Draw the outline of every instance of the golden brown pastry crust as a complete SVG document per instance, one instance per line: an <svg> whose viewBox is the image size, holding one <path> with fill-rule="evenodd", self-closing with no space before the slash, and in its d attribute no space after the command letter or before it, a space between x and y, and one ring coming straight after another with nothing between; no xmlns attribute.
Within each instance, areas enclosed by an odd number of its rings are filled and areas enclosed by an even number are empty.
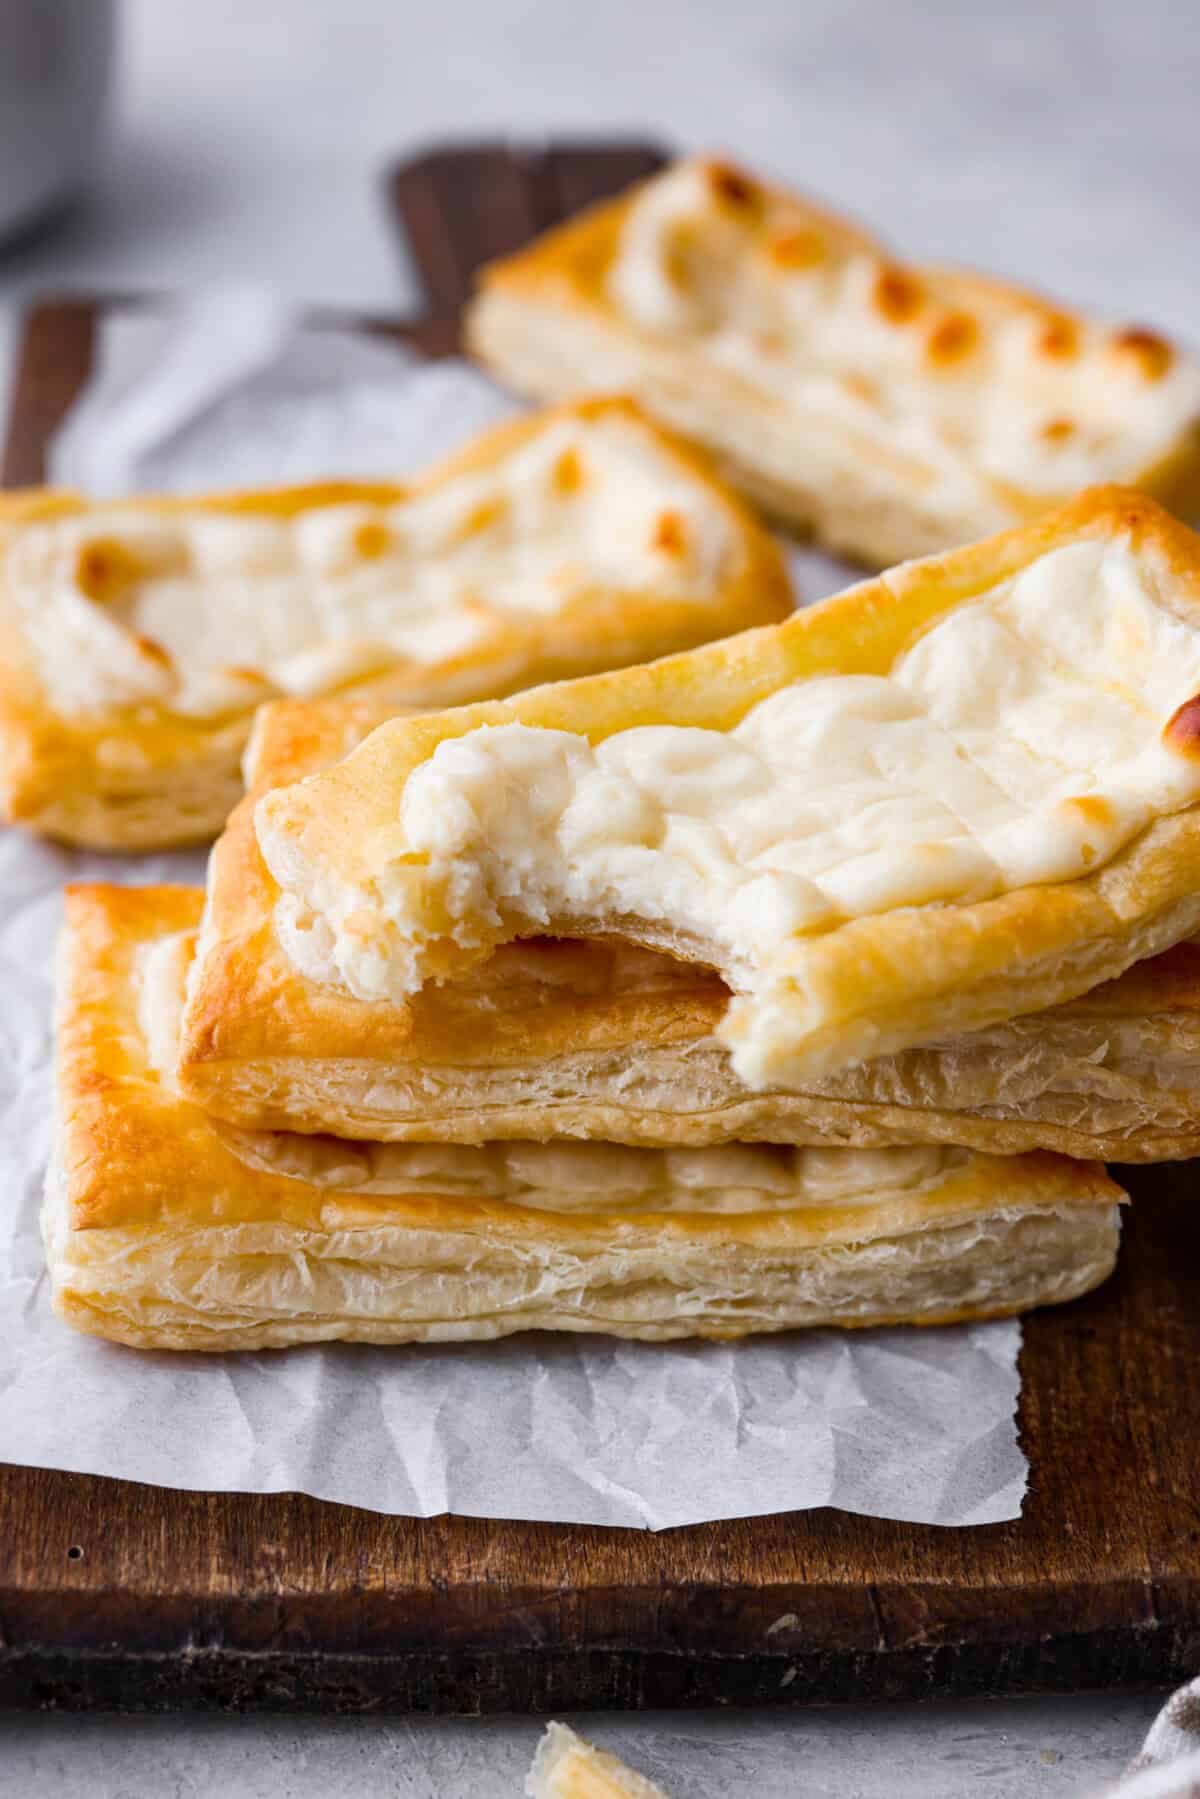
<svg viewBox="0 0 1200 1799"><path fill-rule="evenodd" d="M1096 541L1127 546L1153 586L1156 605L1194 625L1200 618L1200 538L1141 496L1109 489L1091 492L1049 519L940 558L904 566L771 627L644 667L539 689L512 700L388 722L342 762L307 781L267 794L255 806L255 830L273 842L276 868L309 903L317 879L359 897L353 925L359 942L391 946L397 930L375 893L382 860L403 873L405 902L429 934L422 947L426 975L458 979L485 951L452 935L444 896L417 860L404 867L400 800L409 776L443 742L484 726L517 724L570 731L596 742L636 725L673 724L728 731L757 703L798 679L828 674L881 674L938 619L1060 547ZM759 1084L801 1091L859 1062L978 1031L1075 998L1200 930L1200 807L1155 819L1093 875L1020 887L985 902L905 905L855 918L815 936L794 935L748 998L738 997L720 1027L736 1055L751 1031ZM691 960L719 962L722 949L642 919L597 916L548 921L560 934L614 931ZM1169 725L1186 757L1196 728L1184 705Z"/></svg>
<svg viewBox="0 0 1200 1799"><path fill-rule="evenodd" d="M788 614L794 599L780 552L743 503L716 483L706 457L648 422L631 401L603 398L524 416L488 432L408 486L393 483L331 482L283 489L130 501L140 511L165 514L193 511L286 518L314 508L360 502L384 505L499 466L557 419L620 419L638 431L729 526L736 548L733 571L719 592L699 605L648 592L596 587L553 615L494 615L481 642L430 664L397 656L394 666L347 684L385 700L393 709L447 705L660 655ZM251 705L214 717L187 717L158 702L72 718L58 713L43 688L17 617L0 588L0 807L8 818L49 836L87 847L133 851L200 843L216 835L243 790L239 767L255 709ZM0 564L13 537L27 523L87 514L88 502L67 492L33 490L0 497Z"/></svg>
<svg viewBox="0 0 1200 1799"><path fill-rule="evenodd" d="M722 474L782 523L817 536L827 547L877 567L933 552L1033 518L1065 495L972 468L973 485L941 495L904 432L889 443L886 427L846 418L843 431L818 413L807 423L778 402L794 375L769 330L754 335L779 364L775 393L735 364L708 353L703 335L644 326L615 303L608 288L632 210L661 176L586 211L485 270L467 321L467 342L480 360L516 390L549 401L605 386L636 393L648 411L712 450ZM752 247L744 252L777 263L785 277L791 262L855 256L874 269L872 308L862 330L888 326L901 338L917 333L925 347L911 380L936 407L939 388L972 382L971 350L1004 326L1027 321L1030 336L1028 432L1068 439L1089 427L1073 418L1053 383L1058 371L1075 367L1081 338L1094 324L1083 315L1009 282L956 269L906 266L855 223L720 161L701 159L691 166L712 191L715 209L750 221ZM1200 424L1194 416L1140 464L1081 475L1076 486L1114 478L1142 489L1185 518L1200 513ZM1136 327L1112 330L1107 350L1117 377L1123 369L1152 388L1180 353L1152 332ZM870 407L878 373L864 360L864 371L845 380ZM737 278L712 268L706 279L719 285Z"/></svg>
<svg viewBox="0 0 1200 1799"><path fill-rule="evenodd" d="M353 749L385 714L375 701L277 702L261 710L246 762L251 791L212 853L205 922L183 1026L180 1077L184 1090L218 1117L258 1130L338 1131L346 1137L451 1142L589 1137L630 1144L700 1146L740 1140L878 1148L895 1143L958 1143L1000 1154L1041 1148L1100 1160L1150 1161L1200 1155L1200 948L1182 944L1054 1010L861 1065L800 1091L751 1092L737 1078L715 1033L728 1002L727 988L704 969L624 946L596 941L535 940L503 948L465 983L428 987L405 1005L365 1004L298 975L277 942L271 916L278 893L253 836L252 809L256 795L325 767Z"/></svg>
<svg viewBox="0 0 1200 1799"><path fill-rule="evenodd" d="M82 887L69 890L58 979L58 1138L44 1221L55 1305L76 1327L142 1346L227 1349L345 1338L375 1342L494 1336L522 1328L601 1330L654 1339L682 1335L731 1336L810 1323L949 1322L1076 1296L1106 1276L1116 1258L1118 1190L1100 1167L1049 1156L992 1159L954 1151L889 1151L882 1162L847 1152L829 1199L780 1199L760 1209L693 1209L694 1177L677 1190L657 1155L589 1145L595 1202L580 1211L548 1180L539 1203L520 1200L530 1181L513 1179L501 1154L491 1194L439 1175L356 1189L320 1174L323 1143L297 1137L244 1152L173 1088L149 1023L147 951L185 951L203 904L198 889ZM623 1182L619 1203L606 1204L606 1159L643 1153L655 1174L642 1199ZM809 1152L753 1151L785 1160ZM901 1179L880 1177L899 1157ZM927 1159L909 1176L913 1153Z"/></svg>

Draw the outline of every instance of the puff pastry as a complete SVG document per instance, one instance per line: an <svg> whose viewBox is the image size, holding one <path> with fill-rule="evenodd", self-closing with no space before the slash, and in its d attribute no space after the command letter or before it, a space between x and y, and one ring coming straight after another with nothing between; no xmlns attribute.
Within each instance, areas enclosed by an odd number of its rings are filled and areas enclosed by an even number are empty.
<svg viewBox="0 0 1200 1799"><path fill-rule="evenodd" d="M1200 506L1200 364L1143 328L1114 329L1015 287L955 270L907 267L851 223L720 162L686 161L558 229L486 271L466 329L475 354L522 393L555 399L606 386L637 394L650 412L712 449L724 474L770 512L840 551L878 566L943 549L1029 519L1088 485L1111 481L1140 486L1188 517Z"/></svg>
<svg viewBox="0 0 1200 1799"><path fill-rule="evenodd" d="M202 840L216 834L241 791L239 764L255 705L280 691L308 695L356 686L386 693L397 706L442 706L662 654L787 614L792 594L777 548L744 507L712 480L704 461L647 422L632 403L612 398L528 416L488 433L414 485L342 483L264 492L91 504L63 492L0 497L0 803L10 818L70 842L103 848L145 849Z"/></svg>
<svg viewBox="0 0 1200 1799"><path fill-rule="evenodd" d="M961 1149L801 1150L747 1145L693 1152L633 1150L605 1144L416 1149L223 1130L176 1090L173 1073L183 982L203 895L192 888L80 887L69 891L58 978L58 1133L46 1201L44 1237L58 1311L78 1328L136 1345L184 1349L260 1348L340 1338L378 1342L493 1337L528 1328L611 1332L638 1338L724 1337L817 1324L931 1323L998 1315L1082 1294L1110 1273L1117 1249L1119 1190L1099 1166L1050 1156L991 1159Z"/></svg>
<svg viewBox="0 0 1200 1799"><path fill-rule="evenodd" d="M855 1066L798 1090L751 1091L738 1078L716 1033L730 996L720 980L693 964L613 941L529 940L504 946L459 983L429 986L403 1003L363 1002L309 981L288 963L271 922L278 893L258 850L252 818L254 796L317 771L346 754L387 714L379 702L275 702L261 710L246 758L252 795L239 807L211 858L207 907L183 1022L179 1074L183 1090L217 1116L256 1129L340 1132L345 1137L464 1142L581 1137L635 1144L696 1147L739 1140L874 1147L903 1143L958 1143L998 1153L1040 1148L1104 1160L1149 1161L1200 1155L1200 948L1184 943L1060 1008Z"/></svg>
<svg viewBox="0 0 1200 1799"><path fill-rule="evenodd" d="M281 890L275 925L292 963L312 980L368 1000L406 998L431 979L454 978L505 941L534 934L621 935L718 969L737 995L718 1030L747 1086L804 1086L853 1064L989 1026L1069 1000L1200 930L1200 539L1141 496L1100 489L1037 525L883 575L783 623L647 667L539 689L510 701L385 723L337 766L261 797L254 815L261 850Z"/></svg>
<svg viewBox="0 0 1200 1799"><path fill-rule="evenodd" d="M613 1754L598 1749L563 1723L551 1722L540 1742L525 1785L526 1799L670 1799L662 1788L621 1762Z"/></svg>

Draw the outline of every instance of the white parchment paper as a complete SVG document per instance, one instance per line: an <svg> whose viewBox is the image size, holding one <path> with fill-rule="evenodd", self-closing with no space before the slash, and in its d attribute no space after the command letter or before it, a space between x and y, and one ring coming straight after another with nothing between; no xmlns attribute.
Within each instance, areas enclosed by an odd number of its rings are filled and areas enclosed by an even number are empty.
<svg viewBox="0 0 1200 1799"><path fill-rule="evenodd" d="M203 857L108 858L70 854L9 831L0 836L0 1189L7 1197L0 1226L0 1459L188 1488L256 1491L292 1490L393 1513L440 1513L658 1528L825 1504L892 1518L962 1526L1018 1516L1028 1473L1015 1433L1019 1325L1005 1322L951 1329L799 1334L735 1344L650 1345L532 1335L496 1344L381 1349L338 1346L216 1358L140 1353L79 1336L55 1319L48 1304L37 1219L50 1128L51 958L65 880L202 879ZM462 363L423 369L384 344L298 328L268 295L211 293L174 319L126 318L106 330L97 379L54 446L52 478L99 493L304 479L325 475L407 473L513 409L512 402ZM798 571L807 598L845 583L847 572L819 557L801 556Z"/></svg>

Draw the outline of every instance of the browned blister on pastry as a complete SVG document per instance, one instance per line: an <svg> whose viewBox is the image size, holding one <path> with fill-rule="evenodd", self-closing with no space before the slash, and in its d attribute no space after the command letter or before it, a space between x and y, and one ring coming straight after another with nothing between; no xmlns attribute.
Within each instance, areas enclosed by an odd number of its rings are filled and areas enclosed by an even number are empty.
<svg viewBox="0 0 1200 1799"><path fill-rule="evenodd" d="M397 706L440 706L508 693L539 681L627 664L786 615L792 598L779 553L745 508L713 481L704 461L645 420L634 405L614 398L528 416L492 431L414 484L342 483L260 492L89 503L65 493L16 494L0 500L0 801L9 817L64 840L103 848L144 849L203 840L217 833L242 790L239 767L255 706L275 695L361 690L388 695Z"/></svg>
<svg viewBox="0 0 1200 1799"><path fill-rule="evenodd" d="M908 266L851 222L720 162L686 159L488 268L468 321L468 338L480 358L520 391L550 399L610 387L636 393L652 413L711 448L729 477L778 518L871 565L937 551L1030 518L1088 485L1113 481L1139 486L1188 517L1200 510L1200 363L1145 327L1115 328L1010 284L948 268Z"/></svg>

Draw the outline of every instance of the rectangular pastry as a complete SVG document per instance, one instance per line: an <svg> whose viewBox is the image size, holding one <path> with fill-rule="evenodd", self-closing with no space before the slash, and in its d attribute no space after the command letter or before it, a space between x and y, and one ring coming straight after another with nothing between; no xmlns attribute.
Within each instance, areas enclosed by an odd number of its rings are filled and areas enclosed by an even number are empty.
<svg viewBox="0 0 1200 1799"><path fill-rule="evenodd" d="M984 543L895 570L773 626L645 667L541 688L511 700L385 723L337 766L261 797L254 812L259 845L280 891L275 924L291 964L319 986L367 1000L404 1000L432 980L459 978L505 942L528 935L621 936L716 969L736 994L717 1031L748 1087L803 1087L854 1064L989 1027L1075 998L1200 929L1200 539L1142 496L1100 489L1046 520Z"/></svg>
<svg viewBox="0 0 1200 1799"><path fill-rule="evenodd" d="M1099 1166L1046 1155L997 1159L958 1149L808 1150L750 1146L673 1153L597 1144L416 1148L222 1128L179 1093L174 1078L179 1012L202 895L197 889L109 887L69 889L58 988L58 1123L43 1224L55 1306L76 1328L139 1346L220 1351L342 1339L373 1342L491 1338L526 1329L599 1331L640 1338L727 1337L812 1325L929 1324L1002 1315L1087 1292L1113 1269L1121 1192Z"/></svg>
<svg viewBox="0 0 1200 1799"><path fill-rule="evenodd" d="M20 493L0 498L0 805L10 818L73 844L139 850L205 840L217 833L241 791L239 765L255 706L280 692L308 696L357 687L388 693L397 706L443 706L514 691L536 682L631 663L785 616L793 599L779 551L744 506L713 481L705 462L644 419L633 404L613 398L527 416L487 433L413 485L348 483L196 498L135 499L91 504L66 493Z"/></svg>
<svg viewBox="0 0 1200 1799"><path fill-rule="evenodd" d="M428 986L405 1002L363 1001L309 981L285 957L272 921L279 893L262 860L252 825L256 795L317 772L347 753L389 714L382 702L275 702L260 711L246 759L250 792L211 855L207 905L182 1028L179 1076L183 1089L205 1108L234 1123L258 1129L338 1132L350 1138L448 1142L585 1137L634 1144L696 1147L739 1140L874 1147L903 1143L958 1143L996 1153L1044 1148L1100 1160L1151 1161L1200 1155L1200 947L1183 943L1061 1007L857 1065L797 1089L750 1090L737 1076L717 1032L730 995L720 980L702 967L616 941L531 939L504 946L460 982Z"/></svg>
<svg viewBox="0 0 1200 1799"><path fill-rule="evenodd" d="M1200 505L1200 364L1144 328L1114 328L1019 288L957 270L905 266L857 226L721 162L687 160L553 231L486 271L468 322L468 341L482 361L520 392L551 400L607 388L634 393L652 414L711 449L728 478L780 520L815 534L828 547L877 566L941 550L1029 519L1089 485L1110 481L1139 486L1189 517Z"/></svg>

